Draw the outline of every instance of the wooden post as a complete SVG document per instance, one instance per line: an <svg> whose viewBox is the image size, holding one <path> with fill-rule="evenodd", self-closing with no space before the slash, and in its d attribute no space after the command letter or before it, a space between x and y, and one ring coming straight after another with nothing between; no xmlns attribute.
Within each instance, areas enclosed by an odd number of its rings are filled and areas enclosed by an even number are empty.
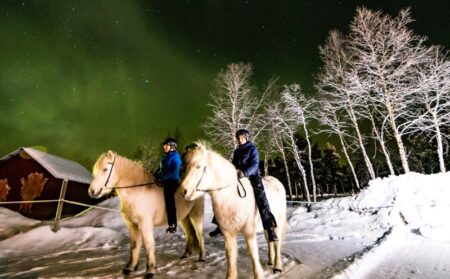
<svg viewBox="0 0 450 279"><path fill-rule="evenodd" d="M57 232L62 212L63 206L63 201L65 197L66 190L68 182L67 178L66 180L65 178L62 183L59 200L58 203L54 224L52 230L53 232Z"/></svg>

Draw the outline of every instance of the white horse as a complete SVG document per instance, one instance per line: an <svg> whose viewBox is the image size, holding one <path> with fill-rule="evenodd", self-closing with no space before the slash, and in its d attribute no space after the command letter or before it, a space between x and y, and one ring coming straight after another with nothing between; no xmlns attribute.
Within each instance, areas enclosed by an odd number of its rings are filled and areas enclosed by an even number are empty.
<svg viewBox="0 0 450 279"><path fill-rule="evenodd" d="M155 185L153 175L149 174L140 163L118 155L111 150L99 156L93 168L94 177L88 191L91 197L98 198L108 194L115 190L120 200L120 208L129 230L131 238L130 249L130 258L123 271L126 276L132 271L137 271L139 255L143 240L147 256L147 265L145 278L152 278L156 271L154 227L167 225L167 218L162 187ZM199 250L199 261L205 261L205 251L203 235L204 199L193 201L187 201L177 192L175 196L177 213L177 220L181 220L182 227L186 236L186 249L182 257L189 257L195 248Z"/></svg>
<svg viewBox="0 0 450 279"><path fill-rule="evenodd" d="M237 244L236 240L238 233L242 233L246 240L248 253L251 259L255 278L264 278L264 273L259 258L256 235L256 231L262 231L262 224L250 181L246 178L238 180L235 167L227 160L215 152L206 148L204 144L198 142L196 147L190 150L186 155L187 167L187 173L180 187L183 195L188 201L202 198L206 191L211 195L213 211L225 239L226 254L228 263L227 268L227 278L237 278ZM277 224L275 231L280 240L276 242L268 242L269 250L269 265L274 265L273 272L282 272L281 245L281 239L285 236L286 226L286 198L284 186L274 177L267 176L262 179L271 210L276 220Z"/></svg>

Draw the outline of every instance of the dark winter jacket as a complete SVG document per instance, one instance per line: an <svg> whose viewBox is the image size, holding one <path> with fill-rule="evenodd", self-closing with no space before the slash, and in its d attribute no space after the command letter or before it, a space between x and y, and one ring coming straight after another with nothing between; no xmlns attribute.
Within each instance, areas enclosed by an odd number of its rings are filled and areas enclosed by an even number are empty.
<svg viewBox="0 0 450 279"><path fill-rule="evenodd" d="M247 141L244 145L240 146L234 151L233 156L232 162L236 168L241 170L245 175L247 177L256 175L260 175L259 166L259 154L257 149L251 141Z"/></svg>
<svg viewBox="0 0 450 279"><path fill-rule="evenodd" d="M180 180L180 175L181 159L179 153L176 151L169 151L168 153L164 155L161 161L159 171L157 171L159 178L163 180L161 181L166 181L172 179L176 180Z"/></svg>

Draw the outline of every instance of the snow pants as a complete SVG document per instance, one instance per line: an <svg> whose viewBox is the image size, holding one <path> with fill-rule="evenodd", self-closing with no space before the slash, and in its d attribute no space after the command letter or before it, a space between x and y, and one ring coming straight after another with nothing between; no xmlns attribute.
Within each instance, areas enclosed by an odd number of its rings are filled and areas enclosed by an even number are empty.
<svg viewBox="0 0 450 279"><path fill-rule="evenodd" d="M177 223L176 212L175 199L174 195L177 190L179 185L179 181L175 179L168 179L170 180L163 181L163 187L164 197L168 222L169 225L176 225Z"/></svg>

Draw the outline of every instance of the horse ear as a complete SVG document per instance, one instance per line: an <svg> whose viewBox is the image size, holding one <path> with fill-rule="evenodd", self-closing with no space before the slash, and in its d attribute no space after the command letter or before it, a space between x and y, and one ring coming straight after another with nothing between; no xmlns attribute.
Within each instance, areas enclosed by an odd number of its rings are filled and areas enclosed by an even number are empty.
<svg viewBox="0 0 450 279"><path fill-rule="evenodd" d="M110 149L107 153L107 157L109 158L113 158L115 156L115 152L111 151Z"/></svg>

